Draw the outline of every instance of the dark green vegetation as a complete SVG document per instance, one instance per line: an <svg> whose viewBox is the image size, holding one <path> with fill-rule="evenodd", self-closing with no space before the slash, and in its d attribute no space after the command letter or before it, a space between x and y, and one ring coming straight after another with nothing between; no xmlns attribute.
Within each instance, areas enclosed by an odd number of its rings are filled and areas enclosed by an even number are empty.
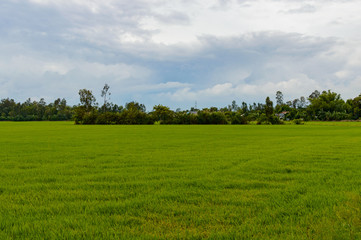
<svg viewBox="0 0 361 240"><path fill-rule="evenodd" d="M232 104L222 108L213 107L200 109L194 108L182 111L178 108L175 112L166 106L161 105L157 105L153 107L152 111L147 112L144 104L133 102L126 103L124 107L109 102L109 85L106 84L101 92L103 103L100 108L92 91L85 89L79 90L80 104L72 107L66 105L66 100L59 98L52 103L48 104L42 99L39 101L32 101L29 99L23 103L17 103L12 99L2 99L0 102L0 121L33 121L48 120L53 121L74 119L76 124L125 124L127 125L142 124L246 124L255 120L259 124L282 124L284 120L297 120L296 122L315 120L328 121L351 120L356 120L361 118L361 95L352 99L344 101L339 94L329 91L324 91L321 93L316 90L307 98L303 97L284 103L282 92L278 91L276 94L276 103L275 107L269 97L266 98L265 104L255 103L249 105L243 101L240 107L236 102L232 100Z"/></svg>
<svg viewBox="0 0 361 240"><path fill-rule="evenodd" d="M323 123L299 125L259 126L255 125L233 126L229 125L209 126L85 126L81 126L68 122L2 122L0 128L0 239L120 239L162 239L179 238L198 239L202 238L227 239L361 239L361 123Z"/></svg>
<svg viewBox="0 0 361 240"><path fill-rule="evenodd" d="M330 91L324 91L321 93L316 90L309 96L307 102L304 97L283 103L283 93L279 91L276 94L277 105L274 107L272 102L268 96L264 104L259 104L247 105L244 101L240 108L234 100L228 107L218 109L217 107L205 108L201 110L193 108L185 111L178 110L175 112L168 107L161 105L154 106L152 112L146 113L145 106L136 102L126 103L125 108L106 102L109 86L105 85L101 95L104 97L104 103L101 108L97 107L96 100L91 91L84 89L79 91L81 105L74 107L74 119L77 124L152 124L156 122L162 124L246 124L250 121L257 121L258 124L282 124L284 120L295 120L299 121L318 120L326 121L353 120L358 120L361 116L361 95L355 98L344 101L339 94Z"/></svg>
<svg viewBox="0 0 361 240"><path fill-rule="evenodd" d="M12 99L6 98L8 99L1 99L0 104L0 121L39 121L43 120L58 121L68 120L72 119L73 113L73 108L67 105L66 99L57 98L53 103L47 104L44 99L40 99L40 101L33 101L29 98L23 103L17 103Z"/></svg>

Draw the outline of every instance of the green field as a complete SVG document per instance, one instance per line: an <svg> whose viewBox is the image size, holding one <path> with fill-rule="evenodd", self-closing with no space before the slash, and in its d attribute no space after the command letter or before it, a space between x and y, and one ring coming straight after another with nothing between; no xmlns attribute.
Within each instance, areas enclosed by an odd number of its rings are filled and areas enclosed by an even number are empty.
<svg viewBox="0 0 361 240"><path fill-rule="evenodd" d="M303 125L258 126L254 125L238 126L225 125L219 126L167 126L163 125L141 126L82 126L67 122L0 122L0 239L168 239L172 238L191 239L361 239L361 123L310 123Z"/></svg>

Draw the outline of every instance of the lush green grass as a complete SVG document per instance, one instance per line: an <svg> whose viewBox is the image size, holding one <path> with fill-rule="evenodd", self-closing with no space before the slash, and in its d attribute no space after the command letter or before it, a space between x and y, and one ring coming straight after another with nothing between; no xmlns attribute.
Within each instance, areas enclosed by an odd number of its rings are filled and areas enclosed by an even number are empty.
<svg viewBox="0 0 361 240"><path fill-rule="evenodd" d="M28 123L1 122L0 127L0 239L64 239L161 238L266 239L361 239L361 123L321 123L301 125L266 126L79 126L68 123L38 122Z"/></svg>

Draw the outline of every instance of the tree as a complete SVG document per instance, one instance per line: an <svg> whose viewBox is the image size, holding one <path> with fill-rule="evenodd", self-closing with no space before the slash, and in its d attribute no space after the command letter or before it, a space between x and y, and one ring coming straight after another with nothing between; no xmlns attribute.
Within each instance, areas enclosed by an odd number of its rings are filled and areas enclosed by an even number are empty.
<svg viewBox="0 0 361 240"><path fill-rule="evenodd" d="M361 117L361 93L359 96L354 98L355 99L350 100L350 105L351 105L353 110L352 111L352 112L354 119L357 119Z"/></svg>
<svg viewBox="0 0 361 240"><path fill-rule="evenodd" d="M299 104L300 100L298 99L294 99L292 103L292 107L295 109L299 107Z"/></svg>
<svg viewBox="0 0 361 240"><path fill-rule="evenodd" d="M304 96L301 96L300 98L299 107L301 108L305 108L306 106L306 100Z"/></svg>
<svg viewBox="0 0 361 240"><path fill-rule="evenodd" d="M273 114L274 109L273 108L273 103L268 96L266 99L265 109L265 113L267 117L268 118L272 116Z"/></svg>
<svg viewBox="0 0 361 240"><path fill-rule="evenodd" d="M218 108L216 107L210 107L209 111L212 112L218 112Z"/></svg>
<svg viewBox="0 0 361 240"><path fill-rule="evenodd" d="M235 100L232 101L231 110L235 112L239 110L239 106L237 104Z"/></svg>
<svg viewBox="0 0 361 240"><path fill-rule="evenodd" d="M317 90L314 91L314 93L313 91L309 97L309 99L316 99L320 96L320 92Z"/></svg>
<svg viewBox="0 0 361 240"><path fill-rule="evenodd" d="M348 118L346 111L346 106L345 101L341 99L340 94L335 93L329 90L328 91L324 91L319 95L312 93L309 98L310 104L307 108L308 113L313 119L324 120L340 120Z"/></svg>
<svg viewBox="0 0 361 240"><path fill-rule="evenodd" d="M105 112L107 108L107 97L111 95L110 91L109 93L110 86L107 84L105 84L101 92L101 97L105 98L104 99L103 107L102 108L103 112Z"/></svg>
<svg viewBox="0 0 361 240"><path fill-rule="evenodd" d="M281 91L277 91L276 93L276 97L277 105L281 106L282 105L284 104L283 99L283 93Z"/></svg>
<svg viewBox="0 0 361 240"><path fill-rule="evenodd" d="M133 101L132 102L126 103L125 108L127 110L131 111L135 111L146 112L146 108L144 104L141 104L137 102Z"/></svg>
<svg viewBox="0 0 361 240"><path fill-rule="evenodd" d="M171 108L161 105L157 105L153 107L153 114L156 120L159 121L163 121L161 122L168 124L166 123L171 123L171 121L173 118L174 112L169 109Z"/></svg>
<svg viewBox="0 0 361 240"><path fill-rule="evenodd" d="M231 124L246 124L248 123L247 119L244 115L239 112L235 113L232 113L231 120Z"/></svg>
<svg viewBox="0 0 361 240"><path fill-rule="evenodd" d="M267 97L266 100L266 102L264 106L264 113L261 113L257 119L257 124L283 124L283 122L276 116L274 114L273 102L271 101L269 97Z"/></svg>
<svg viewBox="0 0 361 240"><path fill-rule="evenodd" d="M89 112L93 110L96 102L96 98L93 96L92 91L85 89L81 89L80 91L79 89L80 102L85 109L86 112Z"/></svg>
<svg viewBox="0 0 361 240"><path fill-rule="evenodd" d="M243 113L247 113L249 110L248 111L248 106L246 102L242 102L242 111Z"/></svg>

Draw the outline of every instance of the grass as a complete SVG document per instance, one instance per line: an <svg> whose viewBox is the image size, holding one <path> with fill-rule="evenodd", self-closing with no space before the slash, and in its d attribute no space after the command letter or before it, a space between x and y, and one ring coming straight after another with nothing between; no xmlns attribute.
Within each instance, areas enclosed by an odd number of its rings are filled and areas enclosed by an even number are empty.
<svg viewBox="0 0 361 240"><path fill-rule="evenodd" d="M68 122L1 122L0 127L0 239L175 239L361 239L361 123L307 123L303 125L259 126L252 125L242 126L78 126Z"/></svg>

